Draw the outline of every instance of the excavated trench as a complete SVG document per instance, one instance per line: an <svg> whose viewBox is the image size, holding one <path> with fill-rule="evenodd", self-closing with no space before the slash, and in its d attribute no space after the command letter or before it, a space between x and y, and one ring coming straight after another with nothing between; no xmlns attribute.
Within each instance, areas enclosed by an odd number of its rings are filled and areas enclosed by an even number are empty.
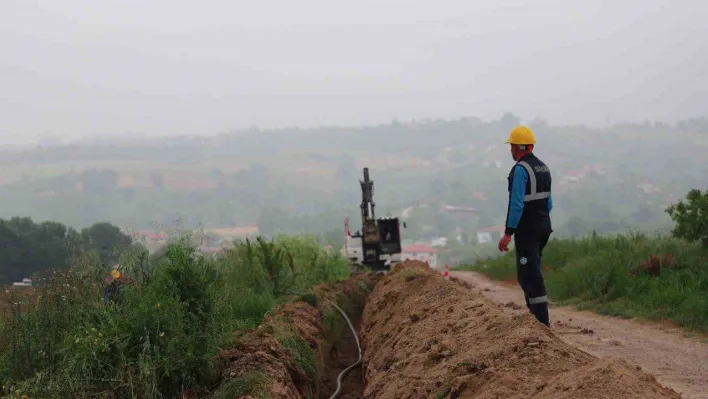
<svg viewBox="0 0 708 399"><path fill-rule="evenodd" d="M416 398L640 398L680 398L679 394L660 385L653 376L622 360L607 358L599 359L566 344L530 315L512 316L462 282L446 280L422 262L407 261L385 276L360 275L339 283L318 287L315 291L281 307L271 314L258 329L239 338L239 344L220 355L228 364L223 375L225 380L213 398L330 398L337 388L337 375L357 361L359 354L356 342L347 324L330 301L343 309L357 330L363 352L363 362L343 378L339 398L395 399Z"/></svg>
<svg viewBox="0 0 708 399"><path fill-rule="evenodd" d="M350 367L360 359L357 341L347 321L339 311L343 312L357 333L362 321L362 315L366 301L380 276L372 274L363 274L344 281L317 287L310 293L300 295L268 315L258 329L248 332L237 338L237 344L218 355L226 364L222 374L224 379L212 397L217 398L306 398L329 399L339 386L339 398L349 399L362 398L364 387L362 366ZM338 376L347 369L338 385Z"/></svg>

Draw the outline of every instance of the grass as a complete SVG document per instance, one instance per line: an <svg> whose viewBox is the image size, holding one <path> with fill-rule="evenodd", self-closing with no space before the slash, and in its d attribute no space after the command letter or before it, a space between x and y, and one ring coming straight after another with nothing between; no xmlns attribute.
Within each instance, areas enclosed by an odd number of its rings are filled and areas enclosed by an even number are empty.
<svg viewBox="0 0 708 399"><path fill-rule="evenodd" d="M654 320L670 320L685 328L708 332L708 251L698 243L690 244L678 239L658 236L653 238L642 234L595 236L578 239L552 239L544 250L542 263L549 297L557 303L570 304L604 314L622 317L637 317ZM481 272L494 279L506 281L516 280L515 255L513 251L496 259L481 260L472 265L461 267L457 270L473 270Z"/></svg>
<svg viewBox="0 0 708 399"><path fill-rule="evenodd" d="M310 381L314 382L317 378L317 362L313 348L310 345L300 334L285 326L283 326L276 331L275 337L279 344L283 346L287 350L294 360L302 369L308 377Z"/></svg>
<svg viewBox="0 0 708 399"><path fill-rule="evenodd" d="M104 306L102 279L107 272L88 257L68 270L55 270L38 282L31 295L12 297L16 291L7 291L10 309L0 330L0 377L5 397L94 397L107 394L106 398L173 398L192 391L203 397L219 380L219 364L214 360L219 351L233 341L233 331L256 327L274 306L284 301L289 292L306 289L316 284L348 278L348 265L343 257L325 252L316 238L282 236L270 241L260 239L239 243L222 256L211 258L198 253L193 238L188 236L171 242L163 256L149 256L141 252L123 255L122 272L137 280L132 284L125 285L115 301ZM266 383L261 375L253 374L240 377L219 388L219 395L232 397L229 392L248 392L258 398ZM282 342L309 373L313 370L303 343L284 333Z"/></svg>
<svg viewBox="0 0 708 399"><path fill-rule="evenodd" d="M213 399L231 399L240 397L244 395L249 395L257 399L268 399L267 392L269 384L269 376L263 372L252 372L229 379L222 384L219 388L212 396Z"/></svg>

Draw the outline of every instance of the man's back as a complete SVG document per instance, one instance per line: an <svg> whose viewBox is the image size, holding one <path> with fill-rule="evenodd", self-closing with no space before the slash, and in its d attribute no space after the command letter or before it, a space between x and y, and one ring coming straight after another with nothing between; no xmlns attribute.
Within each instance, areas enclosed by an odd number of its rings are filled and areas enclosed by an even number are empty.
<svg viewBox="0 0 708 399"><path fill-rule="evenodd" d="M521 177L525 184L523 202L524 200L523 212L517 229L521 231L528 231L539 232L552 230L550 212L552 208L551 185L552 182L550 170L547 165L532 153L529 153L521 158L517 163L512 170L512 181Z"/></svg>

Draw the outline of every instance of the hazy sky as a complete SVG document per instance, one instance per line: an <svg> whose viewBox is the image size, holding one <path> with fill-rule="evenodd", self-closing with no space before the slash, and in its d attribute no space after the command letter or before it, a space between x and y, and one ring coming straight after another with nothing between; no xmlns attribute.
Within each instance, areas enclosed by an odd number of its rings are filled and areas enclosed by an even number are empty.
<svg viewBox="0 0 708 399"><path fill-rule="evenodd" d="M526 118L541 116L553 122L604 123L608 121L656 119L669 121L708 114L708 1L615 0L455 1L367 0L197 1L119 0L0 0L0 143L15 142L50 134L70 138L94 134L211 134L255 124L265 128L289 125L368 124L400 119L472 116L495 119L507 110Z"/></svg>

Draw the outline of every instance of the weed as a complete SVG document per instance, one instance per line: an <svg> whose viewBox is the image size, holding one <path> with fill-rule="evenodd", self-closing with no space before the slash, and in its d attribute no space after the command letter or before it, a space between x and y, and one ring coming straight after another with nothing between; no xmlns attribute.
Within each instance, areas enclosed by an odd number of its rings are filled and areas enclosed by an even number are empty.
<svg viewBox="0 0 708 399"><path fill-rule="evenodd" d="M423 275L419 272L415 270L407 269L409 270L404 270L398 274L402 277L406 280L404 281L408 282L412 281L415 279L422 276Z"/></svg>
<svg viewBox="0 0 708 399"><path fill-rule="evenodd" d="M270 241L260 239L238 243L224 254L213 259L200 255L193 237L186 235L170 241L159 256L150 256L144 251L134 251L121 255L122 274L133 277L136 283L123 286L117 300L104 305L102 279L107 271L92 257L77 258L75 266L67 270L51 270L29 291L6 290L4 300L11 305L0 329L0 376L4 393L19 391L31 397L95 397L110 391L114 398L155 398L178 397L187 391L205 394L203 387L212 386L219 380L219 364L214 359L221 348L232 343L235 338L234 331L256 327L268 312L291 290L304 290L318 283L334 281L348 276L347 261L336 254L325 253L315 238L282 236ZM303 341L287 334L281 336L282 344L290 351L308 376L314 381L315 360L312 349ZM219 390L224 398L242 389L250 390L252 395L264 395L261 388L268 384L257 374L240 377L223 385ZM308 302L313 297L306 295L302 298Z"/></svg>
<svg viewBox="0 0 708 399"><path fill-rule="evenodd" d="M617 316L672 320L687 328L708 331L708 300L704 294L708 289L708 270L704 267L707 253L700 243L688 243L680 239L665 237L650 237L640 234L596 236L579 239L554 239L549 242L543 253L542 263L550 270L544 274L549 295L556 302L577 304L586 308ZM515 255L511 253L504 256L462 268L481 272L495 279L504 280L514 279L516 275Z"/></svg>
<svg viewBox="0 0 708 399"><path fill-rule="evenodd" d="M313 293L306 293L300 296L300 300L308 304L313 307L317 307L318 305L318 300L317 296Z"/></svg>
<svg viewBox="0 0 708 399"><path fill-rule="evenodd" d="M275 337L278 342L290 353L293 358L301 367L310 380L314 381L316 377L316 364L314 352L309 343L298 334L285 326L282 326L276 330Z"/></svg>
<svg viewBox="0 0 708 399"><path fill-rule="evenodd" d="M263 372L251 372L224 381L214 393L212 396L213 399L231 399L249 395L259 399L267 399L267 391L269 384L269 376Z"/></svg>
<svg viewBox="0 0 708 399"><path fill-rule="evenodd" d="M447 383L441 391L437 394L436 398L439 399L443 399L447 398L450 394L452 390L452 384L448 383Z"/></svg>

